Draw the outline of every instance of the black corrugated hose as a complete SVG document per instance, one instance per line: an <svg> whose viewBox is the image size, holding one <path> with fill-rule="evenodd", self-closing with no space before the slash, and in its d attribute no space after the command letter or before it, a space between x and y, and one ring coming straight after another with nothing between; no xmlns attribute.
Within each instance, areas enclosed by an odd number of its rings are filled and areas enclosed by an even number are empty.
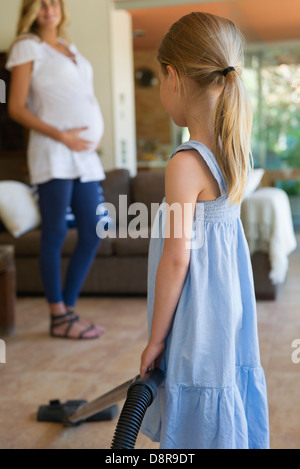
<svg viewBox="0 0 300 469"><path fill-rule="evenodd" d="M113 439L111 449L134 449L137 437L144 417L147 409L151 404L156 396L158 387L162 381L164 377L163 371L157 368L150 372L143 378L139 378L129 387L126 400L119 418Z"/></svg>

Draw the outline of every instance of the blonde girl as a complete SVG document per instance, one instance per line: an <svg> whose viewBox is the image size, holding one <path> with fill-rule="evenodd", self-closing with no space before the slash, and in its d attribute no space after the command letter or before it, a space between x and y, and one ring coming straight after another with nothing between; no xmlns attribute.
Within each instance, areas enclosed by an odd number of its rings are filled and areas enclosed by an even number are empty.
<svg viewBox="0 0 300 469"><path fill-rule="evenodd" d="M240 217L240 206L251 165L250 144L252 118L241 76L243 63L243 39L232 21L212 15L198 12L183 17L172 26L164 38L158 52L161 100L164 107L178 126L188 126L190 139L175 151L166 167L164 208L158 212L153 229L162 235L152 237L149 250L148 303L149 341L141 357L140 373L143 377L153 363L164 371L165 379L143 422L142 431L154 441L159 441L162 449L266 449L269 445L268 408L264 373L260 363L255 298L250 256ZM183 217L175 217L169 209L175 203L182 208ZM181 231L182 236L174 236Z"/></svg>

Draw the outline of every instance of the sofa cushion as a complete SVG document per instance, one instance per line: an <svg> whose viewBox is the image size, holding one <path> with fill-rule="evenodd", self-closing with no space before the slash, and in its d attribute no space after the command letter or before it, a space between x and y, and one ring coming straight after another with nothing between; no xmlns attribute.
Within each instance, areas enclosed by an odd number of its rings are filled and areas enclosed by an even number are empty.
<svg viewBox="0 0 300 469"><path fill-rule="evenodd" d="M147 207L148 213L148 221L149 227L151 224L151 204L160 204L164 198L165 192L165 184L164 179L165 175L163 171L154 171L156 172L148 171L137 173L137 176L132 179L131 186L131 197L132 203L137 202L143 203ZM155 210L152 210L152 219L155 213Z"/></svg>
<svg viewBox="0 0 300 469"><path fill-rule="evenodd" d="M0 244L14 245L15 249L15 257L21 256L26 257L38 256L39 252L40 240L40 229L34 229L29 232L24 234L21 238L15 239L10 233L6 232L0 233Z"/></svg>
<svg viewBox="0 0 300 469"><path fill-rule="evenodd" d="M39 208L32 189L31 187L18 181L8 181L0 181L0 217L3 224L7 230L16 238L18 238L27 232L39 226L41 221Z"/></svg>
<svg viewBox="0 0 300 469"><path fill-rule="evenodd" d="M15 256L28 257L39 256L40 242L41 231L38 228L25 234L17 240L7 232L0 233L0 244L15 245ZM70 256L73 252L75 248L77 239L77 229L69 229L67 235L62 251L62 256ZM97 255L98 256L110 256L114 254L114 239L110 238L102 239Z"/></svg>
<svg viewBox="0 0 300 469"><path fill-rule="evenodd" d="M128 236L125 238L116 238L115 240L114 247L115 255L120 257L127 256L148 256L149 243L150 239L151 230L150 227L145 230L141 230L141 236L135 238Z"/></svg>
<svg viewBox="0 0 300 469"><path fill-rule="evenodd" d="M130 182L131 180L129 171L125 169L117 169L117 170L106 171L106 179L101 182L104 194L105 202L113 205L115 209L116 217L114 217L112 212L109 213L115 221L118 226L120 219L119 214L119 195L125 195L126 209L128 213L128 208L131 202L130 199Z"/></svg>

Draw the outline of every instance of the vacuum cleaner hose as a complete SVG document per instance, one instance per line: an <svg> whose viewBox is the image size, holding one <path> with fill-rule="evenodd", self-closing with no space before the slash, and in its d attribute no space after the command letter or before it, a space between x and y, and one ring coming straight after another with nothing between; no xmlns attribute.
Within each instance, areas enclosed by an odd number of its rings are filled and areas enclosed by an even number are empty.
<svg viewBox="0 0 300 469"><path fill-rule="evenodd" d="M111 449L134 449L137 437L144 417L147 409L151 404L156 396L158 387L162 381L164 376L162 371L160 369L156 369L146 374L144 378L139 378L129 387L126 400L119 418L113 439Z"/></svg>

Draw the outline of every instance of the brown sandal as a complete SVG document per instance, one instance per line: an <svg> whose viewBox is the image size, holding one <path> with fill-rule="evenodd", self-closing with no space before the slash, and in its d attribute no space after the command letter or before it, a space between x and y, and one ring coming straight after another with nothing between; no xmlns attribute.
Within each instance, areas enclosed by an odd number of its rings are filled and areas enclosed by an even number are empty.
<svg viewBox="0 0 300 469"><path fill-rule="evenodd" d="M69 335L71 329L75 322L78 322L80 318L72 311L69 311L64 314L56 316L51 315L50 334L51 336L57 338L66 338L76 340L90 340L98 338L101 334L96 335L92 337L83 337L86 333L96 328L93 323L89 327L82 331L80 333L77 337L73 337ZM64 324L68 324L64 333L62 334L55 334L54 329Z"/></svg>

